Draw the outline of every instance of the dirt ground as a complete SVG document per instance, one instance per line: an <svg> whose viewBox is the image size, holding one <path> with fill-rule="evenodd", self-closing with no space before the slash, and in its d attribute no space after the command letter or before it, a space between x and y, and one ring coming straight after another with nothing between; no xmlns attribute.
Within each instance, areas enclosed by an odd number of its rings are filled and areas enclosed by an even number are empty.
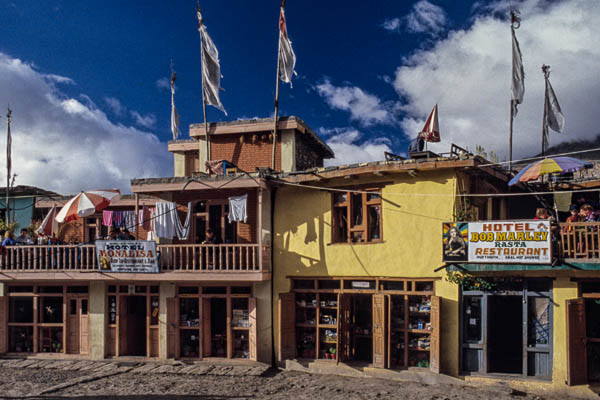
<svg viewBox="0 0 600 400"><path fill-rule="evenodd" d="M369 378L357 378L327 375L313 375L301 372L276 371L271 370L262 376L232 376L161 374L144 374L127 372L78 384L41 396L35 396L36 392L84 375L84 371L70 371L0 367L0 398L19 398L26 397L40 399L118 399L129 400L154 399L181 400L264 399L268 400L283 399L301 400L306 399L346 400L353 399L425 399L430 400L513 399L538 399L557 400L564 397L540 397L533 394L514 391L508 388L442 384L434 385Z"/></svg>

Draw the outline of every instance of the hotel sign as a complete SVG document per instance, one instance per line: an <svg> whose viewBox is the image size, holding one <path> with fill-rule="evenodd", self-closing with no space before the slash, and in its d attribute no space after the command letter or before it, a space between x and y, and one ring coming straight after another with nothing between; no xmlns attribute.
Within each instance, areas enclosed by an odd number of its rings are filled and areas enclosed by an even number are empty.
<svg viewBox="0 0 600 400"><path fill-rule="evenodd" d="M96 248L98 265L101 272L143 273L159 273L156 250L156 243L152 241L122 240L98 240L96 243Z"/></svg>
<svg viewBox="0 0 600 400"><path fill-rule="evenodd" d="M470 263L504 263L527 264L550 264L552 260L551 253L551 226L548 220L518 220L514 221L457 222L451 223L443 223L443 261L451 263L465 262Z"/></svg>

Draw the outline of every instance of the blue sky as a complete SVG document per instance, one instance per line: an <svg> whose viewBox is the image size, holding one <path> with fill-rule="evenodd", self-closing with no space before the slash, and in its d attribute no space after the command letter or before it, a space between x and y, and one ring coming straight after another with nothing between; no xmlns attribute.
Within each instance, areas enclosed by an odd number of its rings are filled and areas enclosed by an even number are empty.
<svg viewBox="0 0 600 400"><path fill-rule="evenodd" d="M11 103L14 111L15 152L22 157L17 184L36 184L60 191L74 191L85 185L126 187L130 177L171 175L171 158L165 147L170 137L170 92L165 85L171 59L178 74L176 100L184 139L188 136L188 124L202 122L199 40L195 12L195 1L0 1L0 69L6 79L0 78L0 104ZM415 136L434 104L439 102L442 143L435 150L446 151L452 142L472 148L478 143L502 156L506 153L510 75L510 36L506 16L506 2L433 1L287 1L286 8L288 30L297 58L294 86L281 85L280 115L297 115L324 137L337 153L336 164L383 158L383 151L405 152L409 138ZM542 83L539 67L543 61L553 65L551 79L572 130L571 136L551 138L551 143L589 136L594 118L575 126L569 116L598 95L596 77L592 85L583 85L588 69L598 67L599 53L590 37L595 34L599 3L592 0L555 1L529 0L514 2L523 14L523 27L518 31L526 69L526 99L515 126L523 138L516 155L537 152ZM279 1L203 0L201 5L208 31L219 50L223 77L221 99L229 115L209 106L208 117L210 122L273 115ZM62 176L65 162L78 168L77 176ZM586 55L585 65L573 69L572 60L581 60L581 52ZM57 152L60 146L73 148L72 158ZM30 143L48 141L51 136L53 143L33 148Z"/></svg>

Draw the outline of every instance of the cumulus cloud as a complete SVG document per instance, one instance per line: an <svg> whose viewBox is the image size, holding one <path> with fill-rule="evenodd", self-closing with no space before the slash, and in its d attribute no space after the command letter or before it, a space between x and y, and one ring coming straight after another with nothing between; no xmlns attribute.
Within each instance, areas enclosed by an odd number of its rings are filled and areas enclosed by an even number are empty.
<svg viewBox="0 0 600 400"><path fill-rule="evenodd" d="M118 116L122 116L125 113L126 109L122 104L119 99L112 97L106 97L105 96L104 101L111 111Z"/></svg>
<svg viewBox="0 0 600 400"><path fill-rule="evenodd" d="M508 156L510 80L511 76L511 44L509 22L498 18L499 13L507 16L506 3L497 1L475 16L471 28L450 32L447 38L438 41L429 49L420 50L411 55L396 71L394 86L403 103L402 110L406 115L401 124L407 135L414 136L422 127L435 102L439 104L439 118L442 143L429 145L432 150L446 151L451 142L474 149L477 143L489 150L493 150L503 158ZM525 0L518 5L522 15L521 28L517 30L525 71L525 98L514 121L513 157L527 156L541 151L541 124L544 90L544 81L540 66L550 64L553 72L550 78L566 119L565 130L562 135L550 132L550 144L579 139L593 139L600 131L596 102L600 96L600 80L596 77L600 64L600 49L595 41L600 35L600 8L595 0L573 0L566 2L549 2L542 0Z"/></svg>
<svg viewBox="0 0 600 400"><path fill-rule="evenodd" d="M378 161L384 159L384 152L391 152L391 142L387 137L382 137L361 142L364 134L353 128L331 128L333 129L320 128L319 132L322 136L327 137L326 142L334 152L336 158L325 160L325 166L339 165L359 163L373 161Z"/></svg>
<svg viewBox="0 0 600 400"><path fill-rule="evenodd" d="M156 116L152 114L145 115L141 115L139 112L135 111L130 111L130 116L134 119L135 123L143 127L150 129L154 127L157 121Z"/></svg>
<svg viewBox="0 0 600 400"><path fill-rule="evenodd" d="M435 36L441 33L445 30L448 21L444 9L426 0L421 0L414 4L410 13L404 17L406 28L409 32L416 33L424 33Z"/></svg>
<svg viewBox="0 0 600 400"><path fill-rule="evenodd" d="M318 93L327 103L331 108L346 111L350 113L350 118L358 122L364 126L370 126L376 124L391 124L396 121L392 113L392 106L384 103L375 95L365 92L361 88L354 86L335 86L327 79L315 87Z"/></svg>
<svg viewBox="0 0 600 400"><path fill-rule="evenodd" d="M165 145L154 134L111 122L104 113L93 105L87 96L70 97L60 90L58 83L73 83L67 77L63 80L51 75L42 74L29 64L0 52L0 104L10 103L13 110L12 129L12 145L13 171L19 175L15 184L32 185L66 194L88 189L116 187L128 193L130 179L136 177L172 176L172 160ZM6 143L5 135L0 135L0 147L5 148ZM0 169L5 169L5 158L0 158Z"/></svg>

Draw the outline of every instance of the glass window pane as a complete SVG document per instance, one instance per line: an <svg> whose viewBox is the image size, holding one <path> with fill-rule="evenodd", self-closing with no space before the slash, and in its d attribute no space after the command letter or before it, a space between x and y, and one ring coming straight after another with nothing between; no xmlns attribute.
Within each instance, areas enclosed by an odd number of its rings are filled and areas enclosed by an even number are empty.
<svg viewBox="0 0 600 400"><path fill-rule="evenodd" d="M86 299L82 299L81 304L81 314L83 315L87 315L88 311L88 300Z"/></svg>
<svg viewBox="0 0 600 400"><path fill-rule="evenodd" d="M549 316L550 310L550 302L548 298L538 297L528 297L528 346L534 346L540 344L544 345L549 344L549 340L550 320Z"/></svg>
<svg viewBox="0 0 600 400"><path fill-rule="evenodd" d="M199 298L180 298L180 305L179 303L180 311L180 326L185 326L194 327L199 326Z"/></svg>
<svg viewBox="0 0 600 400"><path fill-rule="evenodd" d="M380 194L378 193L368 193L367 196L367 201L372 201L381 199L380 198Z"/></svg>
<svg viewBox="0 0 600 400"><path fill-rule="evenodd" d="M158 325L159 311L159 297L157 296L152 296L151 299L151 304L150 325Z"/></svg>
<svg viewBox="0 0 600 400"><path fill-rule="evenodd" d="M117 315L117 311L116 296L110 296L108 297L109 317L109 324L116 324Z"/></svg>
<svg viewBox="0 0 600 400"><path fill-rule="evenodd" d="M349 195L345 192L341 193L341 192L339 193L335 193L334 196L334 203L337 204L345 203L347 200L347 195Z"/></svg>
<svg viewBox="0 0 600 400"><path fill-rule="evenodd" d="M482 314L482 310L481 306L482 302L482 297L464 296L463 299L463 315L464 337L465 342L480 342L482 338L482 320L481 322Z"/></svg>
<svg viewBox="0 0 600 400"><path fill-rule="evenodd" d="M69 314L72 315L77 315L77 300L75 299L71 299L69 303Z"/></svg>
<svg viewBox="0 0 600 400"><path fill-rule="evenodd" d="M249 327L248 298L233 298L232 301L232 316L231 325L234 327Z"/></svg>
<svg viewBox="0 0 600 400"><path fill-rule="evenodd" d="M10 297L9 302L10 306L9 313L9 322L20 323L33 323L33 297Z"/></svg>
<svg viewBox="0 0 600 400"><path fill-rule="evenodd" d="M347 207L334 207L334 241L339 242L346 242L348 237L347 211Z"/></svg>
<svg viewBox="0 0 600 400"><path fill-rule="evenodd" d="M381 225L381 205L377 205L373 206L368 206L368 215L369 231L368 229L369 236L369 240L377 240L381 239L380 231Z"/></svg>
<svg viewBox="0 0 600 400"><path fill-rule="evenodd" d="M63 297L42 297L39 299L40 311L40 322L45 323L63 323Z"/></svg>
<svg viewBox="0 0 600 400"><path fill-rule="evenodd" d="M352 194L351 199L352 197L352 202L351 215L352 219L351 224L352 227L357 226L361 226L363 223L363 194L359 193L357 194Z"/></svg>

